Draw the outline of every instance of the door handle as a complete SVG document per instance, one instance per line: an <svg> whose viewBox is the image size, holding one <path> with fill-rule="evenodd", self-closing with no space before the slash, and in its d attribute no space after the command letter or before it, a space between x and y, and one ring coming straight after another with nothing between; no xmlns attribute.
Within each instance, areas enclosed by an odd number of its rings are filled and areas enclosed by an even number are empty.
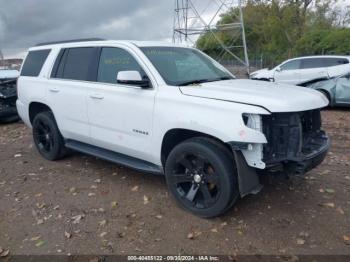
<svg viewBox="0 0 350 262"><path fill-rule="evenodd" d="M100 100L104 99L104 96L102 94L98 94L94 93L96 94L92 94L91 93L90 98L95 99L99 99Z"/></svg>
<svg viewBox="0 0 350 262"><path fill-rule="evenodd" d="M54 88L49 88L49 91L54 93L58 93L60 90L57 88L56 88L52 87Z"/></svg>

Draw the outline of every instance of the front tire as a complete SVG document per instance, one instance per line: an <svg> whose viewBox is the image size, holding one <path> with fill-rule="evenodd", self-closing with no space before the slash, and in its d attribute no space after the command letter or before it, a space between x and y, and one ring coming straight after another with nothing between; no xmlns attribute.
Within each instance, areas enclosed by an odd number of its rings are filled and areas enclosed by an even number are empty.
<svg viewBox="0 0 350 262"><path fill-rule="evenodd" d="M170 153L166 162L165 171L167 185L171 193L180 205L180 206L198 216L206 218L211 218L221 215L228 210L230 205L236 201L239 195L237 173L233 157L223 146L214 140L206 138L192 138L176 146Z"/></svg>
<svg viewBox="0 0 350 262"><path fill-rule="evenodd" d="M36 147L41 155L46 159L52 161L60 159L64 157L67 151L64 145L64 140L58 128L52 112L43 112L36 115L33 121L33 137Z"/></svg>

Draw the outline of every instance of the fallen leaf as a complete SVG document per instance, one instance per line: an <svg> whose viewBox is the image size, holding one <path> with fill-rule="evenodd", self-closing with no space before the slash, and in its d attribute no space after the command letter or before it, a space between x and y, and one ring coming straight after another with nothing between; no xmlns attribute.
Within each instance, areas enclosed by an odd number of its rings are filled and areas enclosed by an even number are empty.
<svg viewBox="0 0 350 262"><path fill-rule="evenodd" d="M345 213L344 210L340 207L339 207L335 210L342 215L346 214Z"/></svg>
<svg viewBox="0 0 350 262"><path fill-rule="evenodd" d="M0 257L7 257L9 255L10 251L8 250L2 250L1 254L0 252Z"/></svg>
<svg viewBox="0 0 350 262"><path fill-rule="evenodd" d="M42 237L40 236L35 236L37 237L33 237L29 240L33 241L36 241L40 239Z"/></svg>
<svg viewBox="0 0 350 262"><path fill-rule="evenodd" d="M34 245L37 247L40 247L44 245L45 245L46 242L42 240L38 242Z"/></svg>
<svg viewBox="0 0 350 262"><path fill-rule="evenodd" d="M38 221L37 219L37 225L43 224L44 222L44 220L43 219L39 219Z"/></svg>
<svg viewBox="0 0 350 262"><path fill-rule="evenodd" d="M188 234L187 237L188 239L193 240L194 238L194 232L193 234L192 232Z"/></svg>
<svg viewBox="0 0 350 262"><path fill-rule="evenodd" d="M332 193L331 194L335 192L335 191L336 190L332 189L328 188L330 189L326 189L324 190L328 193Z"/></svg>
<svg viewBox="0 0 350 262"><path fill-rule="evenodd" d="M77 224L81 222L80 221L86 216L84 215L78 215L71 218L73 219L73 224Z"/></svg>
<svg viewBox="0 0 350 262"><path fill-rule="evenodd" d="M145 205L149 203L149 198L148 197L144 195L143 199L144 201L144 203Z"/></svg>
<svg viewBox="0 0 350 262"><path fill-rule="evenodd" d="M320 204L323 206L333 208L335 207L335 204L333 203L322 203L324 204Z"/></svg>
<svg viewBox="0 0 350 262"><path fill-rule="evenodd" d="M113 208L117 207L118 203L116 201L112 201L114 202L111 202L111 207Z"/></svg>
<svg viewBox="0 0 350 262"><path fill-rule="evenodd" d="M38 203L35 205L40 209L42 209L46 206L45 203L40 204Z"/></svg>
<svg viewBox="0 0 350 262"><path fill-rule="evenodd" d="M106 225L107 223L107 221L105 220L103 220L98 223L100 227L101 226L102 227Z"/></svg>
<svg viewBox="0 0 350 262"><path fill-rule="evenodd" d="M100 235L101 239L102 238L107 235L107 232L102 232Z"/></svg>
<svg viewBox="0 0 350 262"><path fill-rule="evenodd" d="M305 244L305 240L300 238L298 238L297 241L297 245L304 245Z"/></svg>
<svg viewBox="0 0 350 262"><path fill-rule="evenodd" d="M219 233L218 232L217 228L213 228L212 230L211 228L211 232L215 233Z"/></svg>
<svg viewBox="0 0 350 262"><path fill-rule="evenodd" d="M160 220L161 219L163 218L162 215L156 215L156 218Z"/></svg>
<svg viewBox="0 0 350 262"><path fill-rule="evenodd" d="M65 231L65 233L64 234L67 239L69 239L73 236L71 234Z"/></svg>
<svg viewBox="0 0 350 262"><path fill-rule="evenodd" d="M139 187L138 186L134 186L131 190L133 192L134 192L138 191Z"/></svg>

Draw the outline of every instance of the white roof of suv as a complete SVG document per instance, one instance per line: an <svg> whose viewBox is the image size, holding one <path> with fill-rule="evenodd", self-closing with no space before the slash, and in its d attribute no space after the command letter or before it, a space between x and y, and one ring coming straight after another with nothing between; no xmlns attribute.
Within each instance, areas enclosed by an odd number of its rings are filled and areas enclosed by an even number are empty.
<svg viewBox="0 0 350 262"><path fill-rule="evenodd" d="M37 50L44 49L50 47L50 48L59 47L76 47L90 45L116 44L121 44L134 45L140 47L158 46L171 47L186 47L185 45L177 44L172 43L163 41L145 41L123 40L102 40L98 39L100 40L70 40L59 42L52 42L39 44L36 46L29 49L30 50Z"/></svg>

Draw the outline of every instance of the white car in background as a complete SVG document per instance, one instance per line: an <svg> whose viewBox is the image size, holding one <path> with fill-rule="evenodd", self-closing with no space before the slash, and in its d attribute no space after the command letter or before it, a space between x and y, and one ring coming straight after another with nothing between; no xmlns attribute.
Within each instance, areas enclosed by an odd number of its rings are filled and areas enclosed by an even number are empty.
<svg viewBox="0 0 350 262"><path fill-rule="evenodd" d="M251 79L285 83L297 85L303 83L322 77L328 78L341 75L349 72L350 66L350 57L346 56L309 56L307 57L301 57L288 60L284 62L272 69L264 69L253 72L250 76Z"/></svg>

